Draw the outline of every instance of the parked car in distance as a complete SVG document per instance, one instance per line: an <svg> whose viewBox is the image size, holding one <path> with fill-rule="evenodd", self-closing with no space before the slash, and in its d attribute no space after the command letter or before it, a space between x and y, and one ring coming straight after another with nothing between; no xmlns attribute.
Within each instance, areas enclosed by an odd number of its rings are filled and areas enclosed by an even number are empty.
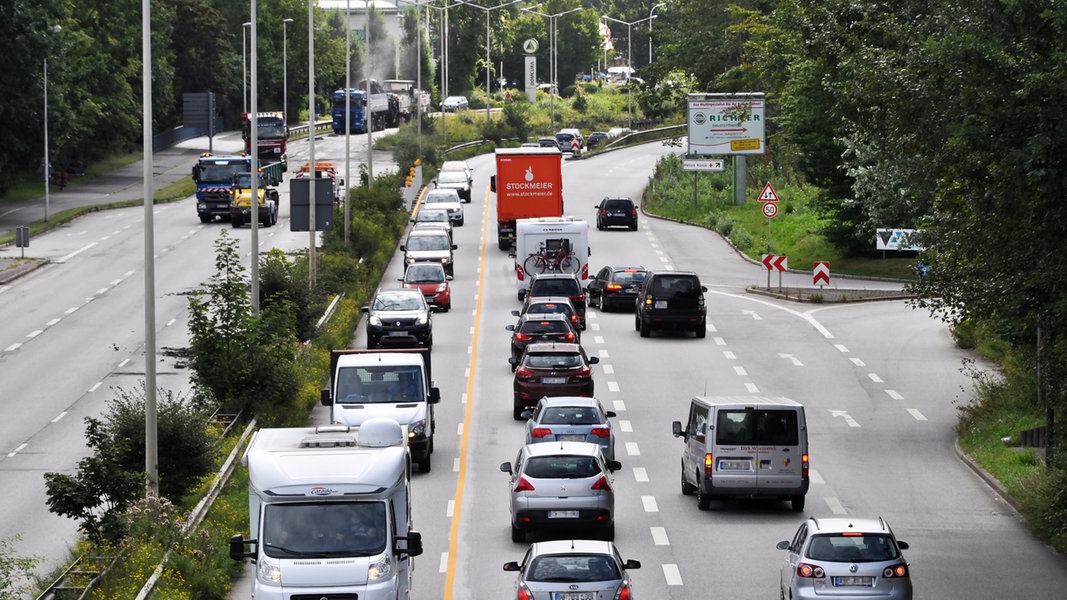
<svg viewBox="0 0 1067 600"><path fill-rule="evenodd" d="M377 290L369 305L361 307L361 311L368 315L366 328L368 349L373 349L386 344L421 345L427 348L432 348L432 312L422 293L416 289L397 288L395 289Z"/></svg>
<svg viewBox="0 0 1067 600"><path fill-rule="evenodd" d="M601 230L616 226L626 227L635 232L638 228L638 207L631 198L603 198L599 204L594 206L596 210L596 229Z"/></svg>
<svg viewBox="0 0 1067 600"><path fill-rule="evenodd" d="M887 522L880 517L874 518L842 517L824 518L810 517L802 523L792 539L779 542L776 548L789 551L780 568L780 594L782 598L804 599L831 598L912 600L913 594L910 566L900 551L910 548L907 543L897 539Z"/></svg>
<svg viewBox="0 0 1067 600"><path fill-rule="evenodd" d="M586 293L579 279L577 274L559 273L544 273L534 275L528 290L520 289L518 293L520 301L526 302L533 298L565 296L570 300L578 316L579 326L582 330L586 329L586 308L587 304Z"/></svg>
<svg viewBox="0 0 1067 600"><path fill-rule="evenodd" d="M580 340L580 334L581 330L580 321L576 311L568 296L547 296L545 297L528 297L520 310L512 310L511 315L518 317L528 313L537 313L541 314L550 313L559 313L567 316Z"/></svg>
<svg viewBox="0 0 1067 600"><path fill-rule="evenodd" d="M427 191L423 197L420 209L427 207L435 208L446 210L454 226L462 226L464 222L464 211L459 193L453 189L437 188L432 190Z"/></svg>
<svg viewBox="0 0 1067 600"><path fill-rule="evenodd" d="M645 283L635 302L635 329L639 331L641 337L649 337L652 331L667 329L693 331L697 338L706 338L706 310L703 292L708 291L701 283L696 273L677 271L653 271L646 276Z"/></svg>
<svg viewBox="0 0 1067 600"><path fill-rule="evenodd" d="M640 266L624 267L604 266L595 276L591 278L587 286L588 303L604 312L616 308L624 308L628 310L632 310L648 273L646 269Z"/></svg>
<svg viewBox="0 0 1067 600"><path fill-rule="evenodd" d="M404 254L405 270L418 262L434 262L440 264L448 275L454 275L454 251L458 248L451 241L447 233L438 229L422 229L414 228L409 232L404 244L400 244L400 249Z"/></svg>
<svg viewBox="0 0 1067 600"><path fill-rule="evenodd" d="M540 314L532 313L527 313L519 318L518 323L507 325L506 329L512 332L511 345L511 358L509 362L514 372L519 359L529 344L543 342L557 342L574 343L579 341L575 330L567 316L559 313Z"/></svg>
<svg viewBox="0 0 1067 600"><path fill-rule="evenodd" d="M527 418L526 429L526 443L570 441L582 441L600 445L605 457L609 460L615 459L615 438L613 429L609 419L616 416L616 412L605 410L598 399L590 397L555 396L541 398L533 409L524 411L523 416Z"/></svg>
<svg viewBox="0 0 1067 600"><path fill-rule="evenodd" d="M582 347L575 343L535 343L527 346L525 351L519 359L508 359L514 361L516 366L513 384L513 418L519 420L526 409L534 406L539 399L545 396L594 396L594 383L591 366L599 362L598 356L588 357Z"/></svg>
<svg viewBox="0 0 1067 600"><path fill-rule="evenodd" d="M530 600L578 598L598 598L606 600L630 600L634 599L632 582L627 570L640 569L641 563L636 560L623 560L613 542L579 539L536 542L531 545L521 562L508 562L503 565L503 571L518 573L515 597Z"/></svg>
<svg viewBox="0 0 1067 600"><path fill-rule="evenodd" d="M540 137L537 142L538 147L559 148L559 144L558 140L554 137Z"/></svg>
<svg viewBox="0 0 1067 600"><path fill-rule="evenodd" d="M500 464L500 470L509 474L510 503L512 542L525 542L528 533L544 530L561 531L568 534L578 527L594 529L606 540L613 540L615 535L613 473L622 467L618 461L609 461L604 457L599 445L582 442L562 442L549 444L540 443L523 445L513 463L507 462Z"/></svg>
<svg viewBox="0 0 1067 600"><path fill-rule="evenodd" d="M464 96L448 96L442 103L442 111L447 112L455 112L469 108L469 100Z"/></svg>
<svg viewBox="0 0 1067 600"><path fill-rule="evenodd" d="M611 139L607 132L595 131L588 136L586 143L588 150L592 150L597 147L606 140Z"/></svg>
<svg viewBox="0 0 1067 600"><path fill-rule="evenodd" d="M443 312L447 312L451 307L451 300L450 281L454 278L445 272L443 265L433 262L417 262L408 266L404 273L403 277L397 279L402 282L403 287L417 289L422 293L426 301L431 307L435 307Z"/></svg>
<svg viewBox="0 0 1067 600"><path fill-rule="evenodd" d="M453 227L447 211L442 209L422 207L411 220L413 224L412 229L420 228L431 229L438 229L444 231L449 235L451 241L453 237Z"/></svg>

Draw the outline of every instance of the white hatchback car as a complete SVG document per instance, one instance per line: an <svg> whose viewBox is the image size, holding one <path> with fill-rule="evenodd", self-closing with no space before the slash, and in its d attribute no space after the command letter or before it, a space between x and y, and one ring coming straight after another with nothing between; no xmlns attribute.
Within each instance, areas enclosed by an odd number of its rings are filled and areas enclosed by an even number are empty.
<svg viewBox="0 0 1067 600"><path fill-rule="evenodd" d="M453 189L438 188L427 191L423 198L422 203L422 207L446 210L452 223L456 226L462 226L464 222L464 211L461 199L457 191Z"/></svg>

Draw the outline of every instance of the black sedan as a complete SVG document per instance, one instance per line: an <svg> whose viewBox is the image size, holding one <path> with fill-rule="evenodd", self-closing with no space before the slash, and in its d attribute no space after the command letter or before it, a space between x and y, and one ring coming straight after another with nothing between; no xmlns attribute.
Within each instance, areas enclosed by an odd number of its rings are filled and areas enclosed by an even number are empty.
<svg viewBox="0 0 1067 600"><path fill-rule="evenodd" d="M636 299L642 288L648 270L641 266L623 267L605 266L589 282L587 287L589 303L602 311L607 311L613 308L622 307L632 310Z"/></svg>

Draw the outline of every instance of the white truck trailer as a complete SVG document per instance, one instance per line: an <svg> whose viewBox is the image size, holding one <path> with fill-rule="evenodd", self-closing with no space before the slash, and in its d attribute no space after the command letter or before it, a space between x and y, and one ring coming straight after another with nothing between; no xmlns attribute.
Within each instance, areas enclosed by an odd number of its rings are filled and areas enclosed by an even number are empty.
<svg viewBox="0 0 1067 600"><path fill-rule="evenodd" d="M358 598L362 600L409 599L414 557L422 553L421 535L412 530L409 484L410 461L404 428L392 419L379 418L365 421L358 430L345 426L263 429L256 431L241 461L249 474L249 540L237 534L230 539L230 557L236 560L252 559L255 564L252 596L257 600L289 600L293 598Z"/></svg>
<svg viewBox="0 0 1067 600"><path fill-rule="evenodd" d="M572 273L578 275L580 282L584 285L589 276L589 258L591 253L588 240L589 226L586 221L570 216L544 217L520 219L516 220L516 240L513 258L517 284L520 291L528 290L532 279L535 275L543 273Z"/></svg>

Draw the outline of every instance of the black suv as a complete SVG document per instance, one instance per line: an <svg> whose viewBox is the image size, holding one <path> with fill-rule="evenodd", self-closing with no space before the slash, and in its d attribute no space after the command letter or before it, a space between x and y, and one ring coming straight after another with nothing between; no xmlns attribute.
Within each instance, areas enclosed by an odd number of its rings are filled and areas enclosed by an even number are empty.
<svg viewBox="0 0 1067 600"><path fill-rule="evenodd" d="M531 298L537 298L549 296L563 296L569 298L578 316L578 324L581 330L586 329L586 294L577 274L559 273L544 273L535 275L531 282L529 290L519 290L518 294L521 301L527 301Z"/></svg>
<svg viewBox="0 0 1067 600"><path fill-rule="evenodd" d="M565 314L557 313L527 313L520 317L518 323L506 326L507 330L512 332L511 347L512 371L514 371L519 359L529 344L547 342L578 343L578 336L569 319Z"/></svg>
<svg viewBox="0 0 1067 600"><path fill-rule="evenodd" d="M638 228L638 216L637 205L629 198L605 198L597 205L593 207L597 209L596 216L596 226L599 231L612 226L624 226L635 232Z"/></svg>
<svg viewBox="0 0 1067 600"><path fill-rule="evenodd" d="M374 349L387 342L408 345L414 344L431 348L433 343L432 332L432 312L420 290L407 288L377 290L369 306L362 306L361 311L367 314L367 345L369 349Z"/></svg>
<svg viewBox="0 0 1067 600"><path fill-rule="evenodd" d="M599 271L596 276L590 279L587 287L589 304L604 311L620 307L630 310L633 306L648 273L642 266L622 267L606 266Z"/></svg>
<svg viewBox="0 0 1067 600"><path fill-rule="evenodd" d="M692 330L698 339L706 337L706 310L703 292L707 292L707 287L702 286L697 275L691 272L663 271L649 273L645 279L644 285L636 300L635 311L635 329L640 332L641 337L648 337L653 329Z"/></svg>

